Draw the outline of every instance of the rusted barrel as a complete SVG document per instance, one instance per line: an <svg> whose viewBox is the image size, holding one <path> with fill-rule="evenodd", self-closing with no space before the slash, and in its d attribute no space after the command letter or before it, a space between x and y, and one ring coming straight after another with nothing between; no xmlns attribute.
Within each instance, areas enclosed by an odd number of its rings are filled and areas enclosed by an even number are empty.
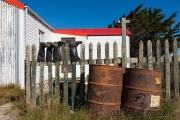
<svg viewBox="0 0 180 120"><path fill-rule="evenodd" d="M153 70L147 70L141 69L127 68L126 70L124 83L123 86L123 93L122 104L126 109L129 113L134 114L138 113L136 112L147 111L159 111L161 92L161 86L162 76L162 72Z"/></svg>
<svg viewBox="0 0 180 120"><path fill-rule="evenodd" d="M88 87L87 98L89 105L90 111L93 116L101 116L106 117L115 116L119 114L121 102L122 88L123 70L123 68L121 67L105 65L90 65L89 70L89 76Z"/></svg>

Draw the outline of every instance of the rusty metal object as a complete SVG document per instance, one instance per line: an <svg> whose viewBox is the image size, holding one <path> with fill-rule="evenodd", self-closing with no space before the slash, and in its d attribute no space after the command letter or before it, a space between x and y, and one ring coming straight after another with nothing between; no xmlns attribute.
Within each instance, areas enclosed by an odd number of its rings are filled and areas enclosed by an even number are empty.
<svg viewBox="0 0 180 120"><path fill-rule="evenodd" d="M115 116L119 114L121 102L122 88L123 70L123 68L122 67L103 65L90 65L89 69L89 73L88 90L87 99L89 103L90 111L93 116L101 116L106 117Z"/></svg>
<svg viewBox="0 0 180 120"><path fill-rule="evenodd" d="M123 89L123 96L122 103L123 107L125 107L128 112L132 114L132 113L136 113L142 111L157 111L159 110L160 102L161 90L162 72L153 70L147 70L141 69L127 68L126 71Z"/></svg>

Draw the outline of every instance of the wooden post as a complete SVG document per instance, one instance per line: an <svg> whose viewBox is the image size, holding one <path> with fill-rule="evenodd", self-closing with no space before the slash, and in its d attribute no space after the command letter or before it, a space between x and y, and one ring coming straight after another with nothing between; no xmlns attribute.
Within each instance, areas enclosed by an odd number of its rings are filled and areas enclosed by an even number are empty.
<svg viewBox="0 0 180 120"><path fill-rule="evenodd" d="M72 109L70 110L74 111L75 100L76 90L76 62L72 62L72 75L71 88L71 99L72 103L71 106L72 104Z"/></svg>
<svg viewBox="0 0 180 120"><path fill-rule="evenodd" d="M63 61L64 65L64 75L63 90L63 103L66 105L68 105L68 55L67 57L68 53L67 55L68 51L68 43L65 43L64 48L64 63Z"/></svg>
<svg viewBox="0 0 180 120"><path fill-rule="evenodd" d="M60 79L60 74L59 76L60 70L60 63L61 62L57 61L55 63L55 99L56 103L60 103L60 81L59 83Z"/></svg>
<svg viewBox="0 0 180 120"><path fill-rule="evenodd" d="M81 53L80 68L80 91L81 105L84 105L85 101L85 62L84 64L85 56L85 47L84 43L82 43L81 48Z"/></svg>
<svg viewBox="0 0 180 120"><path fill-rule="evenodd" d="M114 62L114 66L118 66L118 47L117 42L114 42L113 46L113 50Z"/></svg>
<svg viewBox="0 0 180 120"><path fill-rule="evenodd" d="M173 62L174 62L173 69L174 82L175 96L177 99L179 96L179 78L178 80L179 76L179 72L177 71L179 71L178 58L178 44L177 40L174 40L173 45L173 53L174 57Z"/></svg>
<svg viewBox="0 0 180 120"><path fill-rule="evenodd" d="M170 99L171 95L170 94L170 68L169 55L169 43L167 39L165 42L165 73L166 87L166 99Z"/></svg>
<svg viewBox="0 0 180 120"><path fill-rule="evenodd" d="M152 55L152 42L149 40L147 43L147 48L148 62L148 68L149 70L153 70L153 66Z"/></svg>
<svg viewBox="0 0 180 120"><path fill-rule="evenodd" d="M94 64L93 59L93 44L91 42L89 45L89 64Z"/></svg>
<svg viewBox="0 0 180 120"><path fill-rule="evenodd" d="M40 62L40 81L39 79L40 85L39 83L40 91L40 106L42 107L43 106L44 98L44 62Z"/></svg>
<svg viewBox="0 0 180 120"><path fill-rule="evenodd" d="M159 39L156 44L156 48L157 60L157 70L162 71L161 68L161 44Z"/></svg>
<svg viewBox="0 0 180 120"><path fill-rule="evenodd" d="M32 94L31 98L33 107L36 108L36 46L34 45L32 45L32 69L31 84L31 96Z"/></svg>
<svg viewBox="0 0 180 120"><path fill-rule="evenodd" d="M25 87L26 89L26 106L28 110L31 104L31 90L30 86L31 88L30 83L30 73L31 69L30 62L30 48L28 44L26 47L26 59L25 64L26 62L25 66L26 64L26 83L25 81L26 85Z"/></svg>
<svg viewBox="0 0 180 120"><path fill-rule="evenodd" d="M52 104L53 96L53 88L52 75L52 62L48 62L48 76L49 90L49 96L50 102L49 100L50 104Z"/></svg>
<svg viewBox="0 0 180 120"><path fill-rule="evenodd" d="M105 64L108 65L110 64L109 55L109 42L106 42L105 47Z"/></svg>
<svg viewBox="0 0 180 120"><path fill-rule="evenodd" d="M97 64L102 64L101 57L101 45L98 41L97 48Z"/></svg>
<svg viewBox="0 0 180 120"><path fill-rule="evenodd" d="M142 39L139 43L139 68L142 69L144 68L143 57L144 57L143 54L144 53L143 50L144 52L143 46L144 48L143 43L143 42Z"/></svg>
<svg viewBox="0 0 180 120"><path fill-rule="evenodd" d="M121 20L122 28L122 66L124 69L124 74L125 72L126 65L127 61L126 63L127 56L126 53L126 24L131 22L129 21L131 20L126 20L126 18L122 18Z"/></svg>

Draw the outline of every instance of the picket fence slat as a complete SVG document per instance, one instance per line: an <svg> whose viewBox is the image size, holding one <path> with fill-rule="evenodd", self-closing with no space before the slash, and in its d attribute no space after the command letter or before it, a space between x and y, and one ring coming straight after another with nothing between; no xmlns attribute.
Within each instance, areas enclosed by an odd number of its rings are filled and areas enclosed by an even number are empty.
<svg viewBox="0 0 180 120"><path fill-rule="evenodd" d="M174 55L173 64L174 62L173 69L173 73L174 83L175 93L175 97L179 97L179 74L178 70L179 72L178 58L178 43L176 39L173 43L173 57Z"/></svg>
<svg viewBox="0 0 180 120"><path fill-rule="evenodd" d="M35 109L36 107L36 46L34 45L32 45L32 70L31 85L31 95L32 105Z"/></svg>
<svg viewBox="0 0 180 120"><path fill-rule="evenodd" d="M167 39L165 42L165 73L166 87L166 97L168 100L171 96L170 95L170 68L169 55L169 43Z"/></svg>
<svg viewBox="0 0 180 120"><path fill-rule="evenodd" d="M64 50L64 75L63 90L63 103L66 105L68 105L68 55L67 57L68 53L68 43L65 43Z"/></svg>
<svg viewBox="0 0 180 120"><path fill-rule="evenodd" d="M110 64L109 53L109 42L106 42L105 45L105 64L108 65Z"/></svg>
<svg viewBox="0 0 180 120"><path fill-rule="evenodd" d="M60 63L61 62L57 61L55 63L55 99L56 103L60 103Z"/></svg>
<svg viewBox="0 0 180 120"><path fill-rule="evenodd" d="M143 55L144 54L143 49L144 45L143 47L143 42L142 39L139 43L139 68L142 69L144 68L143 59L144 58Z"/></svg>
<svg viewBox="0 0 180 120"><path fill-rule="evenodd" d="M44 99L44 66L43 62L40 62L40 78L39 83L40 81L39 85L40 89L39 87L40 91L40 106L43 107Z"/></svg>
<svg viewBox="0 0 180 120"><path fill-rule="evenodd" d="M84 105L85 101L85 62L84 64L85 56L85 47L84 42L81 46L81 54L80 59L81 57L80 71L80 96L81 100L79 101L81 101L81 105Z"/></svg>
<svg viewBox="0 0 180 120"><path fill-rule="evenodd" d="M157 70L161 71L161 44L159 39L156 44L156 48L157 60Z"/></svg>
<svg viewBox="0 0 180 120"><path fill-rule="evenodd" d="M102 64L101 57L101 45L98 41L97 48L97 60L96 64Z"/></svg>
<svg viewBox="0 0 180 120"><path fill-rule="evenodd" d="M118 46L117 42L114 42L113 47L113 54L114 58L113 56L114 60L113 63L114 61L114 66L118 66Z"/></svg>
<svg viewBox="0 0 180 120"><path fill-rule="evenodd" d="M26 62L25 60L26 66L26 71L25 69L26 73L26 78L25 76L26 80L26 83L25 81L26 85L25 87L26 91L26 106L29 108L31 105L31 90L30 86L31 88L30 81L30 76L31 78L30 73L31 73L30 70L31 72L30 58L30 48L28 44L26 47Z"/></svg>

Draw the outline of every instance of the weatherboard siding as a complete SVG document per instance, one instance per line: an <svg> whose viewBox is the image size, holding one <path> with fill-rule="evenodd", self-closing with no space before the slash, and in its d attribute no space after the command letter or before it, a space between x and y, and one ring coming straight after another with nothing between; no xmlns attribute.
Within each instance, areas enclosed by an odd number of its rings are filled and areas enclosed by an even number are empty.
<svg viewBox="0 0 180 120"><path fill-rule="evenodd" d="M52 41L52 32L50 28L49 28L44 24L29 11L28 10L27 21L27 35L26 44L31 46L32 45L34 44L36 47L36 54L38 54L39 48L39 30L43 31L45 36L44 39L45 37L44 41L45 40L44 42L48 42ZM40 68L41 67L37 66L36 71L36 83L39 83L39 80ZM44 70L45 70L44 75L46 81L48 78L48 70L47 65ZM31 59L31 56L30 57Z"/></svg>

